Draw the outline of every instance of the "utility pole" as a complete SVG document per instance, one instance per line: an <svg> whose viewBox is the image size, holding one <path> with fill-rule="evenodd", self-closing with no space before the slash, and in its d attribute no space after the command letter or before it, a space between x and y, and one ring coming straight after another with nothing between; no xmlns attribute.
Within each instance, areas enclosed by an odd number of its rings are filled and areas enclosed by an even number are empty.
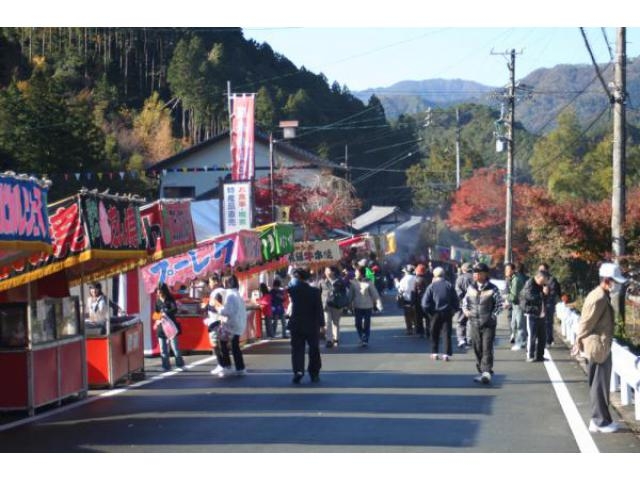
<svg viewBox="0 0 640 480"><path fill-rule="evenodd" d="M272 222L276 222L275 192L274 187L274 142L273 133L271 132L269 136L269 156L270 178L270 194L272 218Z"/></svg>
<svg viewBox="0 0 640 480"><path fill-rule="evenodd" d="M507 64L510 75L510 80L506 96L508 105L507 134L506 138L507 146L507 167L506 190L505 252L504 263L512 262L512 250L513 196L513 181L515 142L514 135L515 101L516 88L515 77L515 64L516 52L514 48L503 54L491 52L492 55L509 55L509 60Z"/></svg>
<svg viewBox="0 0 640 480"><path fill-rule="evenodd" d="M625 27L618 27L617 31L616 50L616 58L614 76L614 90L611 98L613 105L613 150L612 167L613 171L612 200L612 217L611 221L612 235L612 250L615 262L619 263L619 258L625 254L624 226L626 205L625 177L626 163L625 145L626 141L625 111L626 93L626 31Z"/></svg>
<svg viewBox="0 0 640 480"><path fill-rule="evenodd" d="M618 27L616 33L616 57L614 73L614 84L610 99L613 105L613 142L612 165L612 215L611 219L612 237L612 249L614 262L619 264L620 258L625 255L625 247L624 230L626 203L626 188L625 184L626 156L625 150L626 136L625 113L626 91L626 31L625 27ZM626 284L618 294L612 295L611 301L616 317L616 333L624 335L626 328L625 296Z"/></svg>

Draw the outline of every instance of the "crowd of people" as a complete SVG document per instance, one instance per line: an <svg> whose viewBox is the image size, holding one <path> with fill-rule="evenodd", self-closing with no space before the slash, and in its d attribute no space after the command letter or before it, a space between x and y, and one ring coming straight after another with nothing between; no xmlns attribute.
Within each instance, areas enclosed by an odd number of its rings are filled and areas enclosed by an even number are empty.
<svg viewBox="0 0 640 480"><path fill-rule="evenodd" d="M511 351L523 351L525 362L544 362L544 349L554 344L553 330L554 310L562 295L559 283L543 262L529 278L522 264L506 263L504 270L504 287L501 291L490 279L490 268L484 263L463 263L455 272L430 263L408 264L401 269L402 275L392 280L383 272L374 256L329 266L318 272L292 267L284 278L275 277L270 287L264 282L260 284L256 302L264 322L264 335L269 338L283 337L290 338L292 383L299 384L307 371L311 382L319 382L322 365L320 343L324 339L327 350L341 346L341 320L345 314L352 314L360 348L366 348L370 342L372 314L383 311L382 295L387 291L395 291L397 304L402 308L407 335L430 339L432 360L450 361L454 353L453 334L455 328L458 351L473 351L477 373L473 380L482 384L491 384L494 373L494 347L498 317L503 310L508 318ZM608 413L608 382L611 366L610 354L594 358L591 345L587 340L594 330L605 336L612 331L613 323L608 294L625 278L608 263L601 270L601 284L587 299L575 353L586 352L590 365L590 381L593 416L591 431L608 432L618 429ZM212 345L219 365L210 372L221 377L247 374L240 346L240 338L246 327L246 305L238 292L238 283L233 275L213 276L209 281L210 297L201 306L208 312L205 321L210 328ZM165 338L159 320L156 324L161 345L162 366L168 368L170 347L174 352L177 366L184 364L176 340ZM161 285L156 310L175 317L173 300ZM235 366L231 369L231 355Z"/></svg>

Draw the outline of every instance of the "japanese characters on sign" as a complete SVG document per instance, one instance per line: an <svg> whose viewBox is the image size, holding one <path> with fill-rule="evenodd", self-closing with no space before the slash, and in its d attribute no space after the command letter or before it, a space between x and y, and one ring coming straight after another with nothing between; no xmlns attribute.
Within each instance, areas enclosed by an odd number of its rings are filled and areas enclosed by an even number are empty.
<svg viewBox="0 0 640 480"><path fill-rule="evenodd" d="M225 233L231 233L245 229L250 229L252 224L252 191L250 182L236 182L224 184L223 190L223 227Z"/></svg>
<svg viewBox="0 0 640 480"><path fill-rule="evenodd" d="M47 243L51 242L48 225L47 214L47 189L32 181L4 176L0 176L0 241L38 241Z"/></svg>
<svg viewBox="0 0 640 480"><path fill-rule="evenodd" d="M277 257L291 253L294 251L294 229L292 225L273 224L275 225L260 232L260 238L262 245L262 255L265 260L271 260Z"/></svg>
<svg viewBox="0 0 640 480"><path fill-rule="evenodd" d="M289 258L290 262L299 265L324 262L338 262L342 256L337 241L330 241L306 242L299 242L294 244L294 250Z"/></svg>

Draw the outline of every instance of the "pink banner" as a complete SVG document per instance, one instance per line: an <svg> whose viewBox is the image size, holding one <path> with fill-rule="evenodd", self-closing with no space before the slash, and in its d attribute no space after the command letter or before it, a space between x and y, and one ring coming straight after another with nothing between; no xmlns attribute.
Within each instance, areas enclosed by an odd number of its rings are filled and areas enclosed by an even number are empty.
<svg viewBox="0 0 640 480"><path fill-rule="evenodd" d="M255 164L254 151L254 94L249 95L232 95L231 134L232 179L234 181L251 180L254 176L254 168Z"/></svg>
<svg viewBox="0 0 640 480"><path fill-rule="evenodd" d="M261 249L261 243L257 232L251 231L242 231L218 237L182 254L160 260L141 269L145 290L149 293L153 292L161 281L169 286L180 285L189 285L190 281L196 278L206 278L214 272L219 272L228 266L242 265L246 266L262 262Z"/></svg>

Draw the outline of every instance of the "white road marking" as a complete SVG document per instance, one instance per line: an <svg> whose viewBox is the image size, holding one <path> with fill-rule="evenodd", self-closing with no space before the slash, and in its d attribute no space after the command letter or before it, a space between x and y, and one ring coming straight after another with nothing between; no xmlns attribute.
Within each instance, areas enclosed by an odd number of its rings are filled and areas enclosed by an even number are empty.
<svg viewBox="0 0 640 480"><path fill-rule="evenodd" d="M593 439L576 406L548 350L545 348L545 356L550 360L543 362L568 423L581 453L599 453L599 450Z"/></svg>

